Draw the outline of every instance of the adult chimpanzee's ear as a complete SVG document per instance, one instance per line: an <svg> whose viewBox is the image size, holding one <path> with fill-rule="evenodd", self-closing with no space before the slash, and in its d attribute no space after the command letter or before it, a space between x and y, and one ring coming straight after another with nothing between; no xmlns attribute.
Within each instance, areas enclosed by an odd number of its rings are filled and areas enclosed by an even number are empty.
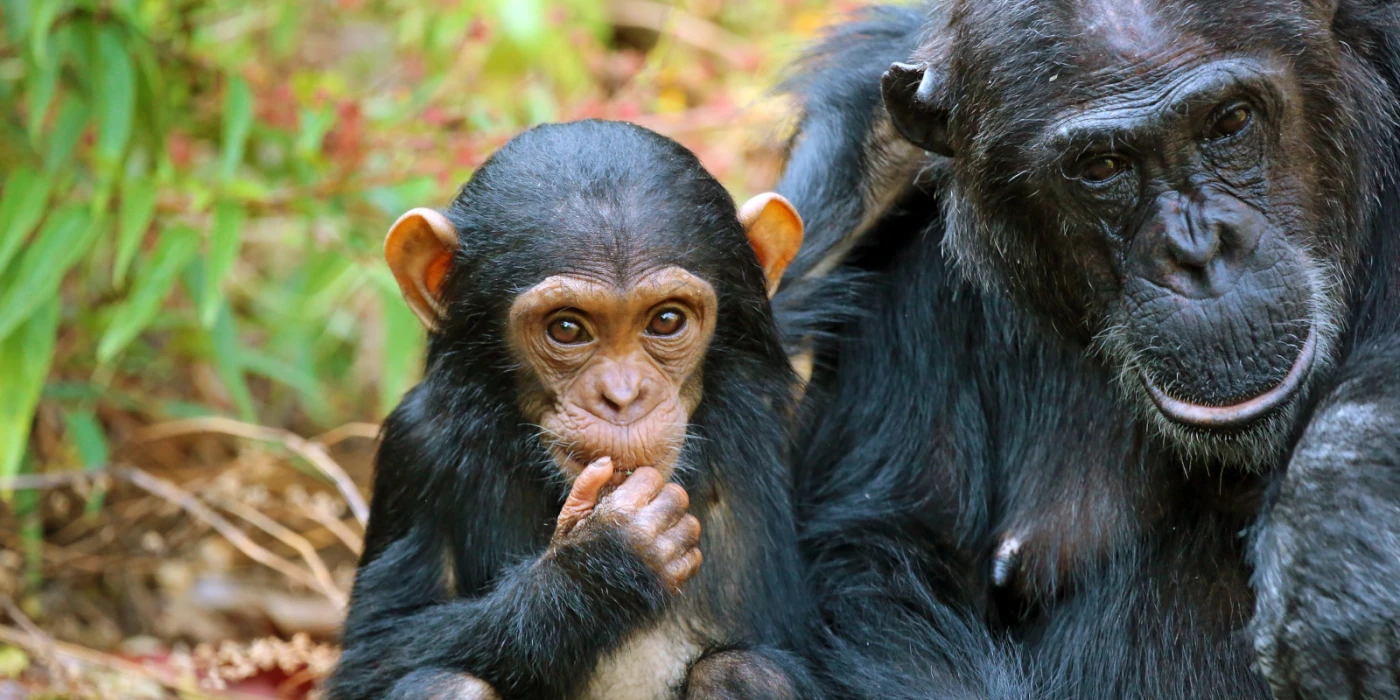
<svg viewBox="0 0 1400 700"><path fill-rule="evenodd" d="M792 204L780 195L771 192L753 196L740 208L739 219L745 228L749 242L766 274L768 296L773 296L776 292L785 270L796 254L802 243L804 231L802 220Z"/></svg>
<svg viewBox="0 0 1400 700"><path fill-rule="evenodd" d="M384 244L385 257L409 307L429 330L436 330L444 311L441 296L443 282L451 265L452 256L459 244L456 229L442 213L429 208L415 208L401 216L391 227Z"/></svg>
<svg viewBox="0 0 1400 700"><path fill-rule="evenodd" d="M950 157L953 152L948 140L948 110L939 103L937 92L939 76L929 68L894 62L884 73L881 83L884 104L897 130L907 139L927 151Z"/></svg>

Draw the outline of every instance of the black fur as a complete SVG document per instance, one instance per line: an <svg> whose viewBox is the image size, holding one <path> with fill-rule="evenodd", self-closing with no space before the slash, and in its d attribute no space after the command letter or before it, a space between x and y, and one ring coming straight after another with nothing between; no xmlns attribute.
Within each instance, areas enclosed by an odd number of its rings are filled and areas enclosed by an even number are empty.
<svg viewBox="0 0 1400 700"><path fill-rule="evenodd" d="M599 659L672 606L682 606L698 628L714 630L710 645L755 651L786 673L802 698L816 695L801 663L789 653L804 638L809 615L798 566L783 443L792 409L793 377L780 346L758 266L727 193L681 145L638 127L605 121L536 127L510 142L478 171L446 211L462 242L446 283L449 313L429 345L426 376L386 421L377 467L369 528L344 634L344 657L327 687L335 699L427 696L432 686L406 687L402 679L442 677L434 669L473 674L506 698L564 698L579 693ZM690 493L690 510L702 523L703 566L674 600L624 543L603 535L587 545L544 553L568 487L516 406L515 375L520 371L503 337L506 309L518 293L581 258L620 267L639 262L678 265L711 282L720 300L716 330L704 360L702 400L693 415L676 480ZM722 507L728 527L706 519Z"/></svg>
<svg viewBox="0 0 1400 700"><path fill-rule="evenodd" d="M1273 36L1326 109L1310 112L1318 162L1339 172L1317 194L1331 237L1317 249L1349 282L1329 290L1338 310L1338 341L1289 422L1246 458L1186 444L1197 437L1165 432L1125 392L1113 361L1060 319L1079 312L1065 298L1027 292L1039 280L1077 280L1076 251L1053 249L1059 223L1044 222L1042 249L1007 235L978 257L964 239L980 222L950 211L956 194L1011 220L1057 205L1047 192L997 200L1017 172L959 172L956 155L1035 126L1006 114L1034 115L1057 66L1073 63L1051 29L1075 4L1050 0L944 2L924 13L878 9L836 30L788 83L805 105L804 127L779 189L809 222L809 241L789 274L794 299L776 301L790 348L812 350L818 358L797 443L799 522L827 630L820 666L840 697L891 698L1055 697L1241 698L1289 697L1400 697L1400 237L1400 197L1393 180L1400 136L1390 118L1400 106L1400 8L1362 0L1215 4L1175 0L1121 5L1165 9L1157 18L1168 24L1187 18L1245 42ZM953 159L928 155L913 163L864 157L891 130L888 116L868 112L880 93L879 73L893 62L936 62L966 82L943 88L965 100L953 105ZM842 288L853 274L864 284L855 300ZM809 333L819 318L847 319Z"/></svg>

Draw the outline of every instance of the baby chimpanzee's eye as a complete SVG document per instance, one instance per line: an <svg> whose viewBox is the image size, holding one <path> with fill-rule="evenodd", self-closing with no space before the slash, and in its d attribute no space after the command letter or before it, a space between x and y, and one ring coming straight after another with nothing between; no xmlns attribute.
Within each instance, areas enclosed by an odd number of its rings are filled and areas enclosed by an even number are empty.
<svg viewBox="0 0 1400 700"><path fill-rule="evenodd" d="M548 336L554 341L561 344L577 344L587 341L589 337L582 324L574 319L565 317L556 319L549 324L546 331Z"/></svg>
<svg viewBox="0 0 1400 700"><path fill-rule="evenodd" d="M651 320L647 328L649 334L657 336L669 336L675 334L685 327L686 317L682 311L673 308L660 311Z"/></svg>

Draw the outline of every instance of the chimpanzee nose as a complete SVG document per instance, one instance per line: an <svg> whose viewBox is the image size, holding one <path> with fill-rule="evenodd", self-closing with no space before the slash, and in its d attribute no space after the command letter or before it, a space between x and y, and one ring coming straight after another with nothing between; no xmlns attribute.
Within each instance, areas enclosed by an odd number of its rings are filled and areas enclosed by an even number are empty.
<svg viewBox="0 0 1400 700"><path fill-rule="evenodd" d="M612 423L625 425L643 417L650 411L650 385L644 373L623 363L613 363L600 369L594 383L594 399L588 408L597 416Z"/></svg>
<svg viewBox="0 0 1400 700"><path fill-rule="evenodd" d="M1264 228L1260 215L1235 198L1223 195L1209 195L1193 200L1178 192L1168 192L1158 198L1156 215L1148 222L1138 243L1145 276L1152 281L1189 298L1208 298L1221 296L1232 287L1243 265L1254 250Z"/></svg>

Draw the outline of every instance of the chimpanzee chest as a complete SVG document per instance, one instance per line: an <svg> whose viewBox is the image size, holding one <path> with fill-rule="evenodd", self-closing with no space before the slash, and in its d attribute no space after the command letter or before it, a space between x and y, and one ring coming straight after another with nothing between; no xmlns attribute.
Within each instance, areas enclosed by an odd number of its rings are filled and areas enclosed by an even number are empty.
<svg viewBox="0 0 1400 700"><path fill-rule="evenodd" d="M704 648L701 638L674 608L665 617L649 626L638 630L628 637L621 646L600 660L580 697L584 700L660 700L680 697L689 667L699 656Z"/></svg>

